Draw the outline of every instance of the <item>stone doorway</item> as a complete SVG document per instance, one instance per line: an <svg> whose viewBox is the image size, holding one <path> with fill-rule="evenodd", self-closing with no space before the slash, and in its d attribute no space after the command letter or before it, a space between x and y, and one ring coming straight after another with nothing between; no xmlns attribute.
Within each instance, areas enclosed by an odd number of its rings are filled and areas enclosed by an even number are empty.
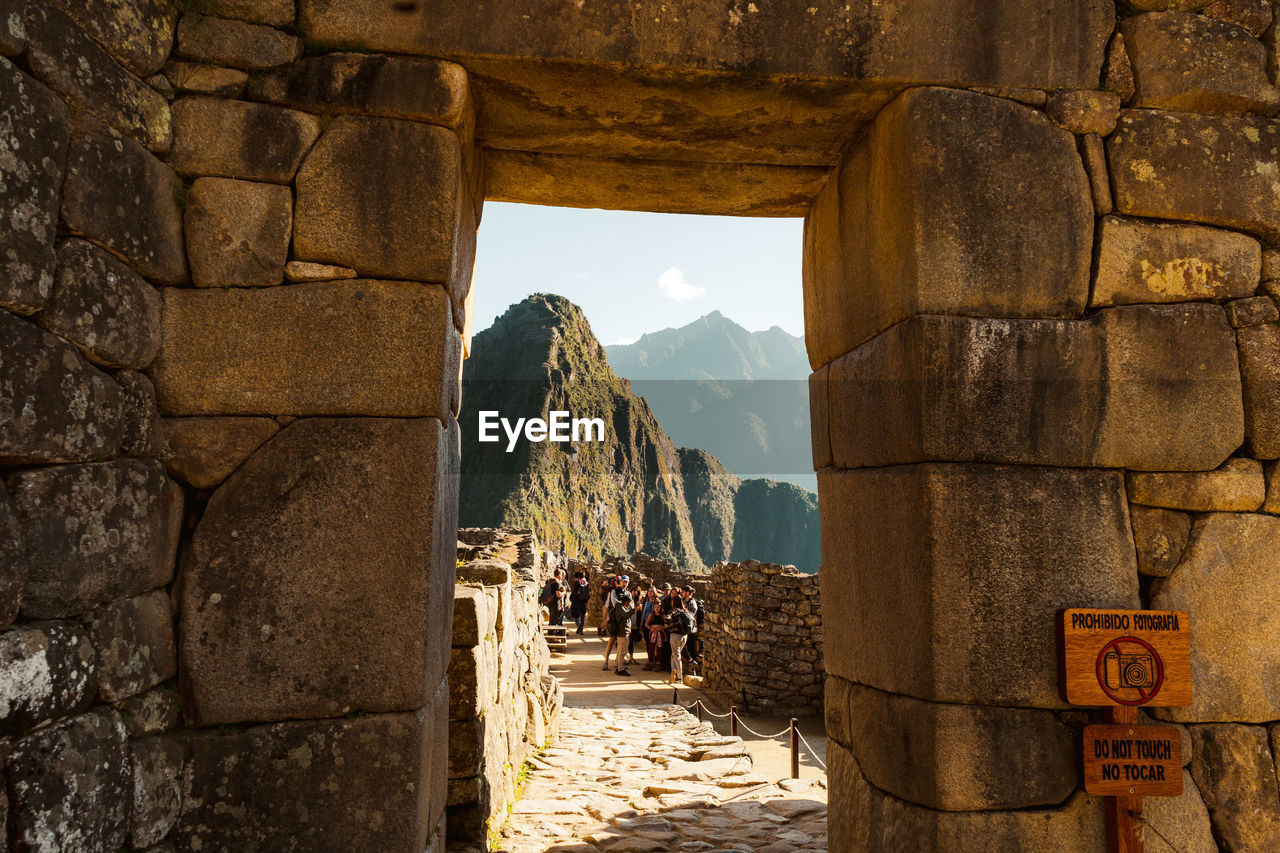
<svg viewBox="0 0 1280 853"><path fill-rule="evenodd" d="M75 477L124 449L122 387L147 388L121 372L146 366L158 404L203 470L181 475L199 513L174 590L185 729L127 729L113 697L77 687L72 702L26 700L5 769L13 838L60 808L93 847L118 847L133 816L89 807L74 790L47 801L28 795L52 774L44 754L109 756L83 790L125 791L130 755L145 755L166 786L181 775L189 797L151 821L152 841L276 849L341 837L362 849L421 850L440 841L452 537L456 524L458 370L464 349L474 236L484 198L669 211L806 215L806 299L826 557L827 658L832 838L837 849L1100 848L1101 804L1076 791L1074 731L1087 717L1057 701L1049 616L1058 605L1188 608L1197 621L1197 705L1169 716L1189 724L1189 793L1150 814L1175 847L1274 848L1280 820L1273 747L1280 710L1274 691L1254 675L1280 660L1270 598L1278 579L1264 469L1280 452L1274 436L1276 205L1271 7L1230 3L1117 17L1111 2L714 4L677 14L659 4L491 9L464 2L208 3L121 23L97 7L41 3L0 40L12 102L36 140L24 182L45 226L14 249L51 276L55 232L85 240L162 292L156 356L113 353L46 315L40 278L24 272L2 315L21 354L4 362L6 386L38 415L9 429L3 461ZM50 608L45 578L11 569L2 580L22 591L22 621L71 618L164 587L174 575L173 484L158 474L118 501L145 530L129 581ZM25 550L62 554L41 536L49 519L29 472L5 469ZM118 579L118 563L73 554L75 570ZM1212 667L1247 647L1259 668ZM187 68L153 79L171 50ZM98 68L94 86L65 69ZM93 649L83 631L61 647Z"/></svg>

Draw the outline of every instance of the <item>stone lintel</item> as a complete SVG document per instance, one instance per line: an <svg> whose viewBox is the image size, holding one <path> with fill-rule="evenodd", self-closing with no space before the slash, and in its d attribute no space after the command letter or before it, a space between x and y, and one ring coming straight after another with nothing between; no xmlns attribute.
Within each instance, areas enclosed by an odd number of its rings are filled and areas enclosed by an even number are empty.
<svg viewBox="0 0 1280 853"><path fill-rule="evenodd" d="M486 199L493 201L672 213L778 217L802 217L825 182L828 170L817 166L760 165L665 160L613 160L583 156L544 154L490 149L485 156Z"/></svg>

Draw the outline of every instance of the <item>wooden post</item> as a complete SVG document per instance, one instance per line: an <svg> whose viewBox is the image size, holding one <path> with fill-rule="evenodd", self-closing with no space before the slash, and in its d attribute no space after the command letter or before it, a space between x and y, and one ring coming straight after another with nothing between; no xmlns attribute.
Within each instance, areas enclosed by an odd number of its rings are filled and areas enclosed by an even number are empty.
<svg viewBox="0 0 1280 853"><path fill-rule="evenodd" d="M798 720L791 717L790 724L791 771L791 779L800 779L799 748Z"/></svg>
<svg viewBox="0 0 1280 853"><path fill-rule="evenodd" d="M1108 853L1143 853L1144 845L1141 796L1105 797L1106 829ZM1138 723L1138 712L1136 707L1124 706L1113 706L1108 709L1109 723L1120 725L1134 725Z"/></svg>
<svg viewBox="0 0 1280 853"><path fill-rule="evenodd" d="M704 721L704 716L703 705L701 700L697 700L697 711L698 719L700 723Z"/></svg>
<svg viewBox="0 0 1280 853"><path fill-rule="evenodd" d="M733 705L730 710L731 726L731 736L738 736L738 725L737 706Z"/></svg>

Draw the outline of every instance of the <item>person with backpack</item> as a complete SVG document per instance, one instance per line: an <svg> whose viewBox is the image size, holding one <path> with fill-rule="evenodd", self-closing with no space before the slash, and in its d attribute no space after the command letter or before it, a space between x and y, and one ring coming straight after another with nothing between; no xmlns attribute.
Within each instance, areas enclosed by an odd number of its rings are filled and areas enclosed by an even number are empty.
<svg viewBox="0 0 1280 853"><path fill-rule="evenodd" d="M667 616L667 625L671 649L671 675L668 683L682 683L683 679L682 654L687 637L693 630L694 620L692 614L685 609L685 601L679 596L672 598L672 610Z"/></svg>
<svg viewBox="0 0 1280 853"><path fill-rule="evenodd" d="M645 671L660 671L662 651L666 643L666 630L664 622L662 605L656 588L651 587L648 592L644 613L644 625L647 636L647 655L648 661L645 667Z"/></svg>
<svg viewBox="0 0 1280 853"><path fill-rule="evenodd" d="M620 594L626 591L628 579L625 575L621 576L615 575L610 578L608 586L604 588L600 634L607 639L602 671L609 669L609 661L616 642L620 643L610 630L614 615L614 609L618 601Z"/></svg>
<svg viewBox="0 0 1280 853"><path fill-rule="evenodd" d="M664 629L667 628L666 619L674 610L674 602L679 596L672 588L671 583L664 583L660 597L660 604L664 621ZM671 671L671 639L668 630L666 640L660 650L660 659L659 670L664 671Z"/></svg>
<svg viewBox="0 0 1280 853"><path fill-rule="evenodd" d="M631 619L628 632L627 665L633 665L637 663L634 652L636 644L645 642L644 619L644 607L646 600L646 586L642 585L637 590Z"/></svg>
<svg viewBox="0 0 1280 853"><path fill-rule="evenodd" d="M552 576L545 585L539 598L539 604L548 608L549 616L549 624L557 626L563 625L565 589L562 580L565 571L557 568L553 572Z"/></svg>
<svg viewBox="0 0 1280 853"><path fill-rule="evenodd" d="M586 571L577 571L569 594L570 608L570 614L576 624L576 635L581 636L584 630L590 595L590 588Z"/></svg>
<svg viewBox="0 0 1280 853"><path fill-rule="evenodd" d="M609 616L609 612L613 599L613 594L617 587L619 580L618 574L605 577L601 584L601 614L598 626L598 632L601 637L606 636L606 629Z"/></svg>
<svg viewBox="0 0 1280 853"><path fill-rule="evenodd" d="M689 661L698 661L701 649L700 633L704 617L704 609L702 603L693 597L696 591L691 585L686 585L682 589L686 609L693 616L694 622L693 630L688 634L686 646Z"/></svg>
<svg viewBox="0 0 1280 853"><path fill-rule="evenodd" d="M614 603L609 612L607 623L607 631L609 638L605 653L604 670L608 670L610 653L616 642L617 652L617 660L615 670L616 675L630 676L629 672L625 667L626 646L623 639L630 633L630 627L635 609L631 594L623 586L614 592Z"/></svg>

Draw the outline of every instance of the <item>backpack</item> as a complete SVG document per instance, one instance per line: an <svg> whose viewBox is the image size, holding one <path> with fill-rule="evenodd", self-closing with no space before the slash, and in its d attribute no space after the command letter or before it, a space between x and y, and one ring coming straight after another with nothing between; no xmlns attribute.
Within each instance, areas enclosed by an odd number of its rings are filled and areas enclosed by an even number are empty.
<svg viewBox="0 0 1280 853"><path fill-rule="evenodd" d="M703 628L705 607L704 607L703 602L693 599L696 605L695 622L696 627L699 631Z"/></svg>
<svg viewBox="0 0 1280 853"><path fill-rule="evenodd" d="M557 582L553 579L547 582L539 599L539 604L545 606L550 607L555 603L557 588L553 586Z"/></svg>
<svg viewBox="0 0 1280 853"><path fill-rule="evenodd" d="M583 580L577 580L574 584L571 594L571 603L578 604L584 604L588 602L590 594L589 585L587 581Z"/></svg>
<svg viewBox="0 0 1280 853"><path fill-rule="evenodd" d="M622 603L618 603L611 610L609 614L609 623L610 633L614 636L624 634L624 626L627 626L634 610L632 606Z"/></svg>
<svg viewBox="0 0 1280 853"><path fill-rule="evenodd" d="M668 618L668 623L669 631L674 634L686 634L693 633L694 623L693 616L688 611L682 610L676 610Z"/></svg>

